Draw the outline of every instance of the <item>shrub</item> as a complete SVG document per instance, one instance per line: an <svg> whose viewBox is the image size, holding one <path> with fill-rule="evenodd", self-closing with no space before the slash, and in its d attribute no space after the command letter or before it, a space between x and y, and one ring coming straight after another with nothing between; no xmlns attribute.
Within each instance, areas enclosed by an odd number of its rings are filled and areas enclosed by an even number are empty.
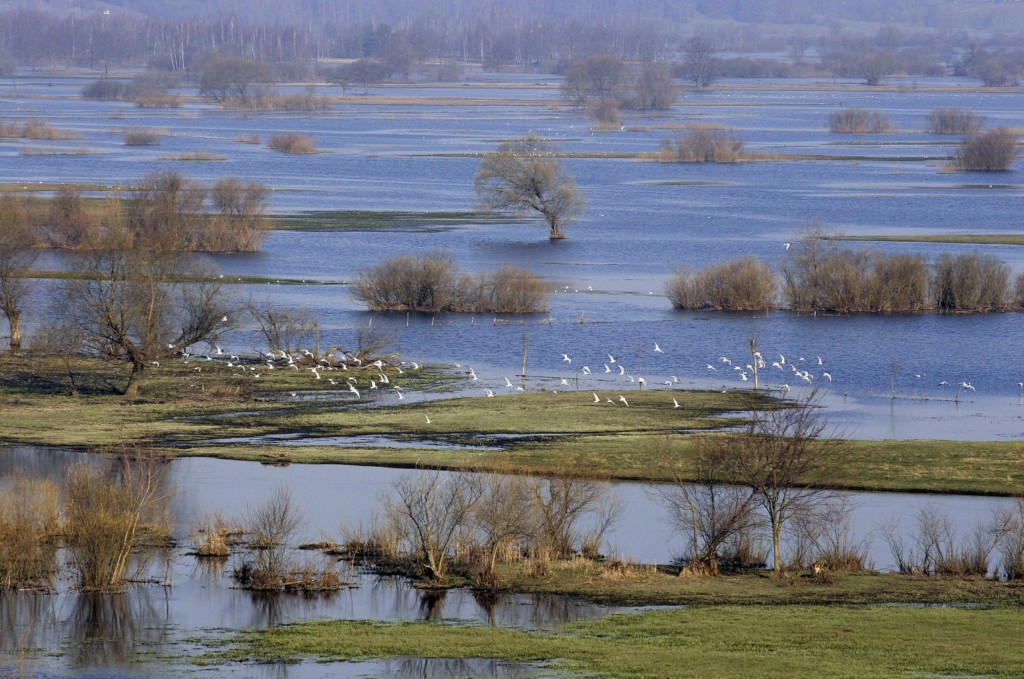
<svg viewBox="0 0 1024 679"><path fill-rule="evenodd" d="M694 126L674 140L668 139L663 144L660 156L665 162L700 162L729 163L738 162L744 142L730 131L709 126Z"/></svg>
<svg viewBox="0 0 1024 679"><path fill-rule="evenodd" d="M43 120L31 120L19 125L14 123L0 123L0 137L20 138L51 141L80 139L82 137L76 133L57 129L50 126Z"/></svg>
<svg viewBox="0 0 1024 679"><path fill-rule="evenodd" d="M234 137L232 141L249 144L260 144L260 140L259 135L252 133L248 134L241 134Z"/></svg>
<svg viewBox="0 0 1024 679"><path fill-rule="evenodd" d="M478 312L503 313L514 314L544 312L547 308L549 286L538 277L526 270L504 265L491 275L481 275L478 283L476 300L472 310Z"/></svg>
<svg viewBox="0 0 1024 679"><path fill-rule="evenodd" d="M767 264L757 258L750 256L723 263L712 265L692 275L680 270L666 285L666 292L674 307L681 309L709 308L713 309L742 311L772 309L776 307L775 299L777 284L775 276Z"/></svg>
<svg viewBox="0 0 1024 679"><path fill-rule="evenodd" d="M619 101L613 98L594 102L588 108L589 115L598 125L600 129L607 130L616 130L620 128L621 124L619 116Z"/></svg>
<svg viewBox="0 0 1024 679"><path fill-rule="evenodd" d="M1009 287L1010 268L991 255L972 253L956 255L945 253L936 259L932 288L935 308L945 312L980 311L990 311L1004 308Z"/></svg>
<svg viewBox="0 0 1024 679"><path fill-rule="evenodd" d="M834 133L866 134L870 133L875 134L888 132L892 130L892 126L887 116L882 112L856 108L848 108L830 113L828 118L830 131Z"/></svg>
<svg viewBox="0 0 1024 679"><path fill-rule="evenodd" d="M181 104L181 99L179 95L173 93L157 91L144 91L133 96L132 100L139 108L178 108Z"/></svg>
<svg viewBox="0 0 1024 679"><path fill-rule="evenodd" d="M123 82L117 80L101 79L92 82L83 87L80 92L82 97L86 99L99 100L117 100L123 98L125 91L125 86Z"/></svg>
<svg viewBox="0 0 1024 679"><path fill-rule="evenodd" d="M53 480L21 476L9 481L0 498L0 587L5 589L35 586L46 586L57 569L56 550L56 539L59 529L58 489Z"/></svg>
<svg viewBox="0 0 1024 679"><path fill-rule="evenodd" d="M928 265L923 257L914 255L898 255L876 255L868 279L866 293L868 311L887 313L922 311L929 306L928 291Z"/></svg>
<svg viewBox="0 0 1024 679"><path fill-rule="evenodd" d="M999 127L991 130L967 136L961 143L953 159L953 168L959 171L1008 171L1018 155L1018 142L1017 135L1009 129L1004 127Z"/></svg>
<svg viewBox="0 0 1024 679"><path fill-rule="evenodd" d="M928 129L930 133L940 135L949 135L953 134L968 135L977 133L984 125L986 120L984 116L965 109L950 107L934 108L928 115Z"/></svg>
<svg viewBox="0 0 1024 679"><path fill-rule="evenodd" d="M354 288L354 294L368 305L371 311L395 310L444 311L461 310L467 297L468 281L458 272L450 253L435 251L424 255L400 255L370 269L359 271Z"/></svg>
<svg viewBox="0 0 1024 679"><path fill-rule="evenodd" d="M123 139L126 146L150 146L159 144L159 135L156 131L137 128L132 128L125 131Z"/></svg>
<svg viewBox="0 0 1024 679"><path fill-rule="evenodd" d="M292 133L281 133L273 135L267 142L267 147L273 150L285 153L296 154L314 154L317 150L314 141L310 138L298 133L290 132Z"/></svg>

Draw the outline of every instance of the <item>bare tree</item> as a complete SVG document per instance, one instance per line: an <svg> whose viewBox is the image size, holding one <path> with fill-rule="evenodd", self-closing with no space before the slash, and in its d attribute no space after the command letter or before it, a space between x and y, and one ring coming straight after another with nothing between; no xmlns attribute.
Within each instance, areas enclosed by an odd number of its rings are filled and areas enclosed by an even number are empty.
<svg viewBox="0 0 1024 679"><path fill-rule="evenodd" d="M204 65L200 77L199 92L214 99L223 106L234 100L245 106L261 94L261 85L272 82L273 75L270 69L265 63L251 59L232 56L223 56L211 60Z"/></svg>
<svg viewBox="0 0 1024 679"><path fill-rule="evenodd" d="M469 518L482 493L480 483L474 476L463 473L448 473L439 471L421 472L404 476L395 482L393 496L385 498L384 505L385 516L400 527L400 531L411 543L420 567L428 580L446 582L451 548L458 532L467 528Z"/></svg>
<svg viewBox="0 0 1024 679"><path fill-rule="evenodd" d="M20 350L22 343L22 315L25 300L32 290L33 281L26 276L36 260L37 252L32 246L32 241L27 229L9 224L0 230L0 309L8 321L10 332L9 346L12 351Z"/></svg>
<svg viewBox="0 0 1024 679"><path fill-rule="evenodd" d="M756 496L751 488L732 484L730 450L731 438L711 435L698 438L695 442L696 452L692 472L687 473L677 467L672 470L674 481L671 485L660 487L658 493L673 522L679 529L687 532L690 543L690 554L685 571L694 574L717 575L720 571L720 550L732 537L753 527L758 520L754 511Z"/></svg>
<svg viewBox="0 0 1024 679"><path fill-rule="evenodd" d="M626 70L626 63L618 57L610 54L600 54L585 58L572 64L566 72L562 87L563 96L573 104L583 108L592 102L619 98Z"/></svg>
<svg viewBox="0 0 1024 679"><path fill-rule="evenodd" d="M819 399L816 391L789 407L753 410L744 431L731 437L730 456L734 481L749 488L765 513L770 529L773 549L773 566L776 574L782 574L781 537L786 524L796 516L820 506L830 496L826 488L842 441L829 432L819 408Z"/></svg>
<svg viewBox="0 0 1024 679"><path fill-rule="evenodd" d="M698 88L703 88L712 83L714 79L714 55L717 48L711 39L700 36L693 36L683 46L683 74Z"/></svg>
<svg viewBox="0 0 1024 679"><path fill-rule="evenodd" d="M479 534L488 557L487 567L489 575L494 573L500 549L505 545L516 542L523 544L529 543L536 531L531 493L532 481L524 477L501 473L492 473L483 477L483 490L480 500L473 508L473 526Z"/></svg>
<svg viewBox="0 0 1024 679"><path fill-rule="evenodd" d="M547 478L533 480L531 489L532 501L537 517L536 545L539 551L555 558L569 558L575 553L596 553L605 533L615 521L621 509L617 497L606 483L592 479L573 478L565 470ZM585 528L585 521L591 520L590 528Z"/></svg>
<svg viewBox="0 0 1024 679"><path fill-rule="evenodd" d="M176 249L175 243L158 242L135 242L133 249L114 249L92 253L83 258L79 278L65 282L63 300L68 322L82 337L86 348L105 358L130 364L131 370L125 396L133 398L138 396L143 376L147 366L199 342L213 342L227 326L227 305L222 293L222 286L211 268L202 265Z"/></svg>
<svg viewBox="0 0 1024 679"><path fill-rule="evenodd" d="M548 223L551 240L564 238L563 226L585 210L585 201L571 174L564 170L560 161L554 155L558 149L542 138L532 133L522 138L503 141L495 152L484 156L475 178L475 185L482 209L504 211L521 214L533 211L539 213Z"/></svg>
<svg viewBox="0 0 1024 679"><path fill-rule="evenodd" d="M275 305L268 299L261 303L250 301L245 307L256 322L270 351L283 351L289 354L300 351L313 341L318 333L318 319L312 310L304 307L293 308Z"/></svg>

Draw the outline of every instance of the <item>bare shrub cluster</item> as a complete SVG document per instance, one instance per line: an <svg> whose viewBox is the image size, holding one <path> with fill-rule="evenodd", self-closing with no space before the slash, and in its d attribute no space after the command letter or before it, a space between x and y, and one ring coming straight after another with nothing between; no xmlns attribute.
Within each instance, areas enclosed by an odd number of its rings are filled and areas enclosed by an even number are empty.
<svg viewBox="0 0 1024 679"><path fill-rule="evenodd" d="M740 160L744 142L731 131L708 125L695 125L679 136L673 139L665 139L658 157L665 162L708 163L734 163Z"/></svg>
<svg viewBox="0 0 1024 679"><path fill-rule="evenodd" d="M889 132L893 129L890 121L884 113L860 108L847 108L830 113L828 119L830 131L834 133L863 134L877 134Z"/></svg>
<svg viewBox="0 0 1024 679"><path fill-rule="evenodd" d="M755 257L750 256L709 266L695 273L679 270L666 284L666 292L674 307L681 309L707 309L744 311L773 309L777 307L776 297L777 283L775 275L767 264Z"/></svg>
<svg viewBox="0 0 1024 679"><path fill-rule="evenodd" d="M266 93L259 96L252 96L245 98L232 98L225 101L224 106L228 108L257 111L306 112L321 112L330 110L332 105L330 98L316 95L311 89L301 93L291 94L284 94Z"/></svg>
<svg viewBox="0 0 1024 679"><path fill-rule="evenodd" d="M293 132L279 133L271 136L267 143L268 148L275 151L292 154L313 154L317 152L317 148L315 142L310 138L301 134Z"/></svg>
<svg viewBox="0 0 1024 679"><path fill-rule="evenodd" d="M191 251L221 252L258 250L268 228L266 210L270 188L257 182L245 182L233 177L221 178L209 188L176 172L156 172L145 177L136 188L126 193L111 193L99 198L88 197L78 190L67 188L59 190L50 198L7 195L0 197L0 223L9 229L20 228L30 233L36 246L78 250L98 250L112 245L130 248L139 237L153 238L163 242L173 242L174 248Z"/></svg>
<svg viewBox="0 0 1024 679"><path fill-rule="evenodd" d="M951 107L940 107L928 112L928 131L933 134L940 135L971 135L979 132L986 122L986 117L966 109Z"/></svg>
<svg viewBox="0 0 1024 679"><path fill-rule="evenodd" d="M454 571L471 578L478 587L491 587L498 583L498 564L528 560L542 570L552 561L577 557L596 558L603 536L618 514L619 504L607 485L598 481L573 478L564 473L542 479L499 474L477 474L434 471L405 476L394 483L391 494L383 498L384 520L369 530L351 532L344 546L345 553L392 564L433 583L446 583Z"/></svg>
<svg viewBox="0 0 1024 679"><path fill-rule="evenodd" d="M7 485L0 493L0 586L4 589L48 586L57 569L57 550L60 526L59 507L59 489L52 480L27 476L18 476L7 481Z"/></svg>
<svg viewBox="0 0 1024 679"><path fill-rule="evenodd" d="M511 313L528 313L545 311L547 303L548 286L535 276L527 271L513 267L502 267L492 274L481 274L475 277L460 272L449 252L436 251L423 255L400 255L369 269L360 270L352 293L374 311L396 310Z"/></svg>
<svg viewBox="0 0 1024 679"><path fill-rule="evenodd" d="M174 491L163 481L164 461L151 454L139 452L119 457L115 475L93 464L81 463L69 469L66 490L64 536L81 590L116 591L125 587L142 569L142 560L137 552L147 540L160 539L166 540L171 534L165 509Z"/></svg>
<svg viewBox="0 0 1024 679"><path fill-rule="evenodd" d="M161 134L154 130L135 128L130 128L123 134L124 145L129 146L151 146L159 144Z"/></svg>
<svg viewBox="0 0 1024 679"><path fill-rule="evenodd" d="M251 557L244 559L234 571L234 578L242 588L263 591L330 591L340 589L342 585L341 576L329 564L317 565L310 562L299 562L291 556L291 543L301 522L301 517L295 508L289 490L279 486L270 497L250 511L245 524L245 532L248 537Z"/></svg>
<svg viewBox="0 0 1024 679"><path fill-rule="evenodd" d="M945 253L936 259L932 287L936 309L949 312L968 311L992 311L1006 308L1008 295L1010 288L1010 267L990 255L984 255L977 253L968 253L956 255Z"/></svg>
<svg viewBox="0 0 1024 679"><path fill-rule="evenodd" d="M952 162L952 167L958 171L1005 171L1010 169L1018 154L1018 137L1013 131L1005 127L998 127L987 131L979 132L966 136L959 146Z"/></svg>
<svg viewBox="0 0 1024 679"><path fill-rule="evenodd" d="M969 530L957 531L950 517L933 507L922 508L915 517L913 531L903 532L897 522L885 527L883 533L899 572L904 574L951 577L987 577L993 569L994 555L1003 547L1003 562L1007 577L1013 577L1020 532L1020 506L1015 516L1012 512L996 512L988 522L979 523Z"/></svg>

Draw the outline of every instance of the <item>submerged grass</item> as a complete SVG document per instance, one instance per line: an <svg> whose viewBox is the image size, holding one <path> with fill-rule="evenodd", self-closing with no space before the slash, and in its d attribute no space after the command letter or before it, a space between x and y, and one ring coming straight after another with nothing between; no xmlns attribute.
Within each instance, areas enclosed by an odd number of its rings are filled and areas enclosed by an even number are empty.
<svg viewBox="0 0 1024 679"><path fill-rule="evenodd" d="M1015 676L1024 672L1024 658L1017 648L1024 612L1018 608L910 608L887 606L752 606L707 607L615 615L603 620L570 624L550 633L495 628L423 623L392 624L361 621L307 622L245 633L229 641L234 648L205 656L207 661L251 660L261 662L312 659L322 662L399 657L448 658L498 658L510 661L557 661L556 668L573 674L645 677L696 676L716 677L869 676L973 675Z"/></svg>
<svg viewBox="0 0 1024 679"><path fill-rule="evenodd" d="M509 218L498 215L472 211L430 212L394 211L369 211L349 210L347 211L325 211L307 212L294 215L278 215L273 218L276 230L305 231L363 231L393 229L430 228L486 223L508 222Z"/></svg>

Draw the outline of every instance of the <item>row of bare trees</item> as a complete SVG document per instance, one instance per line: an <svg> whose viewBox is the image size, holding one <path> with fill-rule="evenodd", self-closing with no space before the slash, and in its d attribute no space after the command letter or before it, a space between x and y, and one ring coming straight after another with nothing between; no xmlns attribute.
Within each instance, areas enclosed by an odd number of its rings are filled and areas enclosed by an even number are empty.
<svg viewBox="0 0 1024 679"><path fill-rule="evenodd" d="M886 254L871 250L842 247L819 232L812 232L790 248L790 255L778 275L761 259L751 256L712 265L696 271L680 270L666 282L666 292L673 306L680 309L709 309L743 311L766 310L783 308L798 311L837 313L914 313L932 310L944 312L987 312L1024 308L1024 274L1011 280L1010 268L993 256L979 253L941 254L930 267L923 255Z"/></svg>

